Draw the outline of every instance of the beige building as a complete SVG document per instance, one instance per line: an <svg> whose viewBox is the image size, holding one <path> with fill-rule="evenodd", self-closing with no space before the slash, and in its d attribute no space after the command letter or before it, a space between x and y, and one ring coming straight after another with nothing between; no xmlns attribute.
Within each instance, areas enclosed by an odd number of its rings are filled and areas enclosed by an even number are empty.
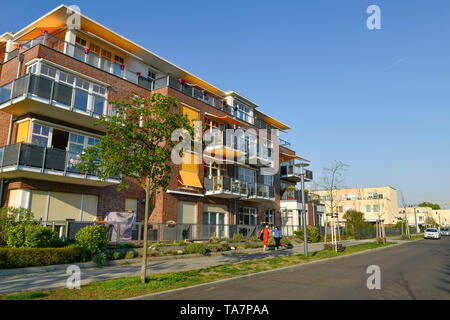
<svg viewBox="0 0 450 320"><path fill-rule="evenodd" d="M310 191L320 196L320 202L325 204L327 214L330 214L331 212L338 213L340 222L345 222L344 216L347 211L352 210L363 212L365 220L369 222L374 222L379 219L384 220L385 225L392 225L396 223L398 214L397 191L395 188L388 186L382 187L357 188L343 189L338 189L333 191L333 202L331 202L331 195L329 190L324 190Z"/></svg>
<svg viewBox="0 0 450 320"><path fill-rule="evenodd" d="M425 224L426 218L429 217L433 218L439 225L444 226L450 226L450 210L434 210L429 207L410 207L406 208L399 208L399 215L403 220L405 217L405 213L408 220L410 226L416 226L416 218L417 220L417 224L420 228Z"/></svg>

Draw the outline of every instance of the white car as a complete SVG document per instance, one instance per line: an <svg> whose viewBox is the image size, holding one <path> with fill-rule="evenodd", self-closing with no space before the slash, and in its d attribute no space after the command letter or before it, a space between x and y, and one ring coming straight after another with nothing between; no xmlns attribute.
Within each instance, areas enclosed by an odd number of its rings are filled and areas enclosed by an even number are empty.
<svg viewBox="0 0 450 320"><path fill-rule="evenodd" d="M450 236L450 229L448 228L441 228L440 231L441 235L444 236Z"/></svg>
<svg viewBox="0 0 450 320"><path fill-rule="evenodd" d="M426 239L440 239L441 237L441 235L437 228L429 228L425 230L424 237Z"/></svg>

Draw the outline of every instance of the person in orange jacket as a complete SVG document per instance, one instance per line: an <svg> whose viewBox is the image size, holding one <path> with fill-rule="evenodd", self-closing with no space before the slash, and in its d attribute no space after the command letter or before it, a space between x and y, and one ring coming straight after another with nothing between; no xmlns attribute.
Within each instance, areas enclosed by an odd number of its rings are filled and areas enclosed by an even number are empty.
<svg viewBox="0 0 450 320"><path fill-rule="evenodd" d="M263 251L267 250L266 249L269 237L270 230L269 229L268 225L266 225L264 229L261 232L262 237L264 245Z"/></svg>

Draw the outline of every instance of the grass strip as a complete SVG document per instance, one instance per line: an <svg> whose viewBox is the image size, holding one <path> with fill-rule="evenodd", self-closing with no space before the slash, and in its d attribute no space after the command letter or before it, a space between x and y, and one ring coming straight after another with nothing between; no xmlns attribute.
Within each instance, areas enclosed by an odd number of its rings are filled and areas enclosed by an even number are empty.
<svg viewBox="0 0 450 320"><path fill-rule="evenodd" d="M194 270L173 272L152 275L147 277L148 281L146 284L141 283L140 277L136 276L102 281L92 282L77 289L60 288L46 291L26 292L16 294L0 295L0 300L111 300L128 298L153 293L195 285L270 270L288 266L302 264L314 261L387 246L394 244L396 242L388 242L385 244L373 242L366 243L345 247L345 251L337 253L333 251L323 250L312 252L307 256L300 254L295 255L262 259L231 264L227 264Z"/></svg>

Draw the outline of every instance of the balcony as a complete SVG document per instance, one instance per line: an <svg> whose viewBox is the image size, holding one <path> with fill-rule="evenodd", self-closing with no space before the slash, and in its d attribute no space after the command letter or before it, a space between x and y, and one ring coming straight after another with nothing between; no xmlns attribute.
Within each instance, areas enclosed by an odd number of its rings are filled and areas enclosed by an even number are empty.
<svg viewBox="0 0 450 320"><path fill-rule="evenodd" d="M67 151L52 148L42 147L38 145L18 143L18 144L7 145L0 148L0 177L8 179L17 178L25 178L49 181L92 186L106 186L119 183L118 179L110 178L104 181L99 181L98 177L93 173L89 174L81 173L75 166L80 163L80 158L79 154Z"/></svg>
<svg viewBox="0 0 450 320"><path fill-rule="evenodd" d="M230 199L233 198L247 197L248 191L248 187L247 183L236 179L224 176L215 176L211 177L207 177L204 179L205 195L207 196L211 196Z"/></svg>
<svg viewBox="0 0 450 320"><path fill-rule="evenodd" d="M257 183L249 183L248 186L248 195L246 200L248 201L275 200L274 187L270 186Z"/></svg>
<svg viewBox="0 0 450 320"><path fill-rule="evenodd" d="M212 157L217 159L228 160L233 162L236 157L244 156L246 153L244 140L239 138L238 135L230 134L230 130L228 138L226 131L213 130L212 132L211 141L206 142L204 153Z"/></svg>
<svg viewBox="0 0 450 320"><path fill-rule="evenodd" d="M15 49L8 53L8 61L16 57L18 53L32 48L37 45L43 45L85 63L126 80L146 89L151 90L153 89L153 79L147 78L140 75L140 73L128 68L123 65L110 60L98 55L95 53L83 47L71 43L47 33L45 35L41 35L25 43L20 45L20 48Z"/></svg>
<svg viewBox="0 0 450 320"><path fill-rule="evenodd" d="M246 148L247 158L247 163L252 165L261 167L262 166L269 166L271 165L273 161L272 156L272 148L262 147L260 145L255 142L256 147L247 146Z"/></svg>
<svg viewBox="0 0 450 320"><path fill-rule="evenodd" d="M282 192L281 201L293 201L301 203L302 201L302 192L301 190L291 189L286 189ZM308 194L309 193L305 192L305 203L309 202L308 201Z"/></svg>
<svg viewBox="0 0 450 320"><path fill-rule="evenodd" d="M291 182L300 182L301 180L301 169L300 164L282 164L280 170L280 178ZM308 182L313 180L313 176L312 171L304 169L304 173L305 171L304 182Z"/></svg>
<svg viewBox="0 0 450 320"><path fill-rule="evenodd" d="M14 115L19 116L29 113L37 114L86 127L94 129L102 129L102 126L95 126L92 120L106 114L107 102L105 98L86 92L65 84L50 79L43 76L39 76L32 74L28 74L19 78L0 87L0 110Z"/></svg>

